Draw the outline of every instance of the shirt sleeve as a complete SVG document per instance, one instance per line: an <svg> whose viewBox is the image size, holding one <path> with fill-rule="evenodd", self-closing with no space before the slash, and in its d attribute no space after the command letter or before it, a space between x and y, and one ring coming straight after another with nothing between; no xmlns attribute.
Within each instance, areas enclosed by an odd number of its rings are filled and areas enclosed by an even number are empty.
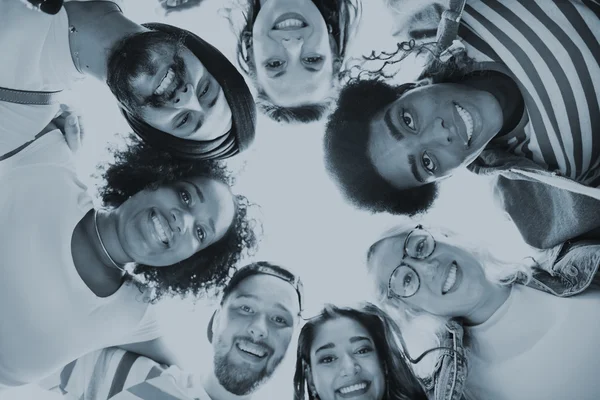
<svg viewBox="0 0 600 400"><path fill-rule="evenodd" d="M157 319L156 308L149 303L135 331L129 336L126 339L123 343L134 343L148 341L159 338L162 334L159 323Z"/></svg>

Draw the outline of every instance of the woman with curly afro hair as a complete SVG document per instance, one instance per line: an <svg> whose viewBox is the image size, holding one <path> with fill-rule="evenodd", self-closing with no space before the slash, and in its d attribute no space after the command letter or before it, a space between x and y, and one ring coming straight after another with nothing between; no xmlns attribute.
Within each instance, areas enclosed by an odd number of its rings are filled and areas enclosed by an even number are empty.
<svg viewBox="0 0 600 400"><path fill-rule="evenodd" d="M459 25L454 14L445 12L437 36L456 39L445 54L439 51L447 47L442 41L415 45L414 41L400 43L396 52L373 53L365 60L384 64L377 70L365 70L360 66L358 75L340 94L337 108L328 119L324 143L327 169L349 201L361 208L376 212L413 215L429 210L437 196L439 183L465 167L477 175L494 177L494 196L515 224L527 243L546 250L578 236L598 237L600 188L600 131L599 106L600 48L598 38L589 33L600 30L600 23L593 5L572 0L553 3L550 7L541 7L537 2L517 3L506 0L491 0L485 2L467 1ZM385 82L399 71L393 67L408 55L434 55L418 80L398 85Z"/></svg>
<svg viewBox="0 0 600 400"><path fill-rule="evenodd" d="M148 145L132 134L126 148L113 151L115 159L101 170L104 181L100 194L105 208L95 208L85 185L78 179L71 151L59 129L51 124L39 138L12 152L0 162L1 207L0 254L0 338L0 389L38 382L83 355L102 348L117 346L165 364L178 365L177 358L163 343L152 303L167 295L201 295L221 289L242 256L256 246L257 240L247 215L248 199L231 193L232 179L225 166L216 161L198 161L177 159L167 152ZM66 139L77 124L74 119L63 127ZM0 139L0 153L10 149ZM132 274L124 267L133 264Z"/></svg>
<svg viewBox="0 0 600 400"><path fill-rule="evenodd" d="M152 148L131 135L129 147L120 151L114 151L115 161L103 168L104 185L100 190L100 195L105 205L117 212L122 207L128 208L128 203L147 193L155 198L157 203L141 200L150 214L151 228L156 224L160 236L162 224L166 236L161 238L157 254L152 251L151 257L142 256L135 261L134 273L154 288L154 298L157 299L163 295L200 295L204 292L223 286L244 251L255 247L257 241L247 216L248 199L241 195L232 195L229 186L234 182L223 163L216 161L194 161L175 158L170 153ZM190 214L186 215L178 207L191 209ZM169 190L165 194L168 198L162 199L163 190ZM184 241L177 235L189 235ZM162 203L167 209L160 210Z"/></svg>

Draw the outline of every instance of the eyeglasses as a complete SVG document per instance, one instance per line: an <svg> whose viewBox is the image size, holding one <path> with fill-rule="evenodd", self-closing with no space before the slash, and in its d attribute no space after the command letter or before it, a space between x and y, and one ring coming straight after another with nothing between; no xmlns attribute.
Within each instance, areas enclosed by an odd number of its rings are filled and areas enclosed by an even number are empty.
<svg viewBox="0 0 600 400"><path fill-rule="evenodd" d="M404 253L401 262L393 271L390 276L388 284L388 298L396 297L397 298L405 298L413 296L419 290L420 284L420 280L419 276L413 268L402 261L407 257L418 260L424 260L433 254L436 246L436 242L432 235L419 225L408 234L405 240L403 250Z"/></svg>

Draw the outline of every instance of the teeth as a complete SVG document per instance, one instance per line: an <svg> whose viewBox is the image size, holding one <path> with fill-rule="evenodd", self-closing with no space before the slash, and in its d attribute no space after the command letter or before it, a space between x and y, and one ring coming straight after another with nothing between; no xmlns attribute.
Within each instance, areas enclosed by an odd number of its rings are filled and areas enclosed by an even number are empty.
<svg viewBox="0 0 600 400"><path fill-rule="evenodd" d="M152 221L154 225L155 229L158 234L159 238L164 244L168 244L168 239L167 235L163 226L156 215L152 215Z"/></svg>
<svg viewBox="0 0 600 400"><path fill-rule="evenodd" d="M174 78L175 74L171 67L169 69L161 81L159 85L155 91L154 94L158 95L162 95L171 84Z"/></svg>
<svg viewBox="0 0 600 400"><path fill-rule="evenodd" d="M304 22L300 20L294 18L290 18L278 23L273 27L276 29L284 29L293 27L297 28L301 28L305 26Z"/></svg>
<svg viewBox="0 0 600 400"><path fill-rule="evenodd" d="M445 294L452 288L456 281L457 266L453 263L450 268L450 271L442 289L442 294Z"/></svg>
<svg viewBox="0 0 600 400"><path fill-rule="evenodd" d="M263 358L266 354L266 352L261 346L250 343L244 342L240 343L238 343L238 345L239 349L243 351L251 354L260 358Z"/></svg>
<svg viewBox="0 0 600 400"><path fill-rule="evenodd" d="M367 384L363 382L363 383L356 384L346 387L339 389L339 391L343 394L348 394L348 393L356 391L365 389L367 385Z"/></svg>
<svg viewBox="0 0 600 400"><path fill-rule="evenodd" d="M455 103L455 108L456 108L467 129L468 143L470 143L473 133L473 120L471 114L466 110L459 105Z"/></svg>

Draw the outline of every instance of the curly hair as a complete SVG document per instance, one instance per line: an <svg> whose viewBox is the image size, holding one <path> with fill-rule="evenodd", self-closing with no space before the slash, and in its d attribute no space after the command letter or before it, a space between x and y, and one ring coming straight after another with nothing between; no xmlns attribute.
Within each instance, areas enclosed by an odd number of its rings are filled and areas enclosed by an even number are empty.
<svg viewBox="0 0 600 400"><path fill-rule="evenodd" d="M237 37L236 56L237 62L240 68L251 80L258 92L256 104L259 111L276 122L289 123L307 123L320 120L331 110L335 102L334 97L337 93L341 79L344 75L341 70L345 59L347 46L357 27L357 22L361 15L362 7L360 1L352 0L311 0L319 10L330 30L330 45L333 54L332 89L331 97L323 100L322 102L291 107L285 107L274 104L258 82L252 48L252 30L260 9L260 0L238 0L238 6L242 11L244 23L241 28L236 27L232 17L234 8L227 9L229 22L232 30Z"/></svg>
<svg viewBox="0 0 600 400"><path fill-rule="evenodd" d="M188 258L173 265L158 268L141 264L135 264L134 273L142 276L147 283L141 284L134 280L136 284L144 286L149 285L155 289L153 300L157 300L165 295L176 295L185 296L191 294L198 297L211 291L217 292L222 289L244 254L252 252L257 246L258 239L253 229L254 221L246 214L251 204L245 196L235 195L236 207L234 220L227 232L220 240ZM162 185L171 183L189 177L201 176L221 182L231 186L234 181L224 164L214 160L198 161L186 159L179 159L166 152L146 144L131 133L127 148L122 150L112 149L115 160L106 166L99 166L105 184L99 188L99 194L106 207L118 207L134 194L145 189L155 189Z"/></svg>
<svg viewBox="0 0 600 400"><path fill-rule="evenodd" d="M439 191L436 182L409 189L398 189L381 177L372 164L367 153L371 119L383 108L394 101L407 91L413 88L415 84L408 84L394 87L379 80L353 81L341 91L337 109L329 118L324 138L325 163L329 173L349 202L355 206L375 213L380 212L411 215L426 211L433 203Z"/></svg>
<svg viewBox="0 0 600 400"><path fill-rule="evenodd" d="M298 341L296 364L294 379L294 400L312 400L319 399L308 389L311 346L319 327L329 321L341 318L348 318L357 322L365 328L373 340L379 358L386 382L385 389L385 394L382 400L426 400L427 396L421 385L404 359L403 353L397 342L399 331L397 325L380 309L369 302L359 308L343 308L332 305L326 305L320 315L308 321L303 327L299 336Z"/></svg>

